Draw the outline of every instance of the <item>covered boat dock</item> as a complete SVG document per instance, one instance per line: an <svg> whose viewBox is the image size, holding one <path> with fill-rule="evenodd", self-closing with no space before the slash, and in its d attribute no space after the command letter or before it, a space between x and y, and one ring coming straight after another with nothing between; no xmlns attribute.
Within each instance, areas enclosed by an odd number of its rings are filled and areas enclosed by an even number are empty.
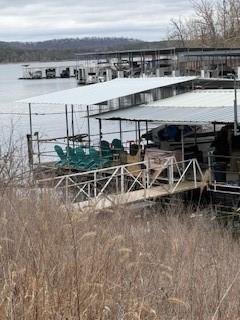
<svg viewBox="0 0 240 320"><path fill-rule="evenodd" d="M123 110L110 111L104 114L96 115L100 122L105 120L112 121L129 121L137 123L139 127L151 123L156 126L177 126L183 130L185 126L189 126L197 128L199 126L207 128L213 132L214 139L205 152L206 161L200 167L209 171L208 182L213 191L226 193L230 192L240 196L239 177L240 179L240 141L238 119L240 112L240 107L237 102L240 98L240 90L219 90L198 90L182 94L162 100L155 101L151 103L144 104ZM183 133L181 136L181 148L182 162L185 158L186 142ZM195 145L199 148L201 147L196 134L195 139ZM224 150L228 150L226 154Z"/></svg>
<svg viewBox="0 0 240 320"><path fill-rule="evenodd" d="M30 130L31 143L33 142L32 117L32 108L44 104L50 105L57 108L65 107L66 135L63 139L67 142L67 148L79 148L83 141L71 140L76 135L73 118L68 119L68 108L73 115L75 107L81 107L88 120L88 134L86 148L91 149L91 136L90 121L92 117L99 119L99 135L100 145L99 154L103 156L102 141L102 120L118 121L120 123L119 132L121 138L122 121L134 122L137 133L135 143L138 147L136 156L129 155L121 143L121 152L118 152L119 163L111 160L112 165L86 170L86 172L72 172L52 178L41 179L40 184L45 183L49 184L56 189L64 190L66 201L80 202L91 205L95 205L101 201L100 207L109 206L109 203L122 201L127 202L139 201L139 194L143 200L155 198L154 188L157 187L159 197L176 193L185 190L193 190L203 186L203 175L202 170L210 170L209 185L216 189L221 185L211 173L212 167L210 160L201 167L195 156L186 158L184 127L213 126L214 138L218 133L215 126L237 125L236 118L240 111L239 107L235 108L239 94L239 90L198 90L190 92L196 77L166 77L162 78L120 79L81 88L72 89L22 100L21 102L29 104ZM141 129L142 122L147 130L150 123L152 127L161 125L168 126L179 126L181 131L181 158L177 159L175 154L172 150L162 149L158 147L153 150L149 150L149 144L142 144ZM165 88L169 91L167 97L162 95ZM197 147L198 141L196 136L195 144ZM235 190L240 188L234 184ZM233 130L229 127L228 133ZM68 152L64 156L69 157ZM111 196L108 194L111 189ZM108 199L107 203L103 198Z"/></svg>

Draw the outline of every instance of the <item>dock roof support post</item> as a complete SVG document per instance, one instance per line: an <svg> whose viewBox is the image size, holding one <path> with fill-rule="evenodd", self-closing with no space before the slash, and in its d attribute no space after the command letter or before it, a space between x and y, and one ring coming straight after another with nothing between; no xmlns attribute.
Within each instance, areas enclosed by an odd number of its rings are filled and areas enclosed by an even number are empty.
<svg viewBox="0 0 240 320"><path fill-rule="evenodd" d="M122 134L122 123L120 118L119 123L119 128L120 132L119 130L120 135L120 139L122 142L122 137L123 139Z"/></svg>
<svg viewBox="0 0 240 320"><path fill-rule="evenodd" d="M197 144L197 128L195 125L194 129L194 133L195 147Z"/></svg>
<svg viewBox="0 0 240 320"><path fill-rule="evenodd" d="M146 126L146 132L147 134L148 132L148 121L145 122ZM149 143L148 137L148 133L147 135L147 146Z"/></svg>
<svg viewBox="0 0 240 320"><path fill-rule="evenodd" d="M69 150L69 130L68 115L68 106L69 105L65 104L65 112L66 128L67 144L68 149L67 152L68 154Z"/></svg>
<svg viewBox="0 0 240 320"><path fill-rule="evenodd" d="M88 132L88 145L90 149L91 143L91 139L90 134L91 136L90 127L90 115L89 106L87 106L87 118Z"/></svg>
<svg viewBox="0 0 240 320"><path fill-rule="evenodd" d="M29 103L29 118L30 132L31 138L33 134L32 121L32 112L31 103Z"/></svg>
<svg viewBox="0 0 240 320"><path fill-rule="evenodd" d="M137 122L138 126L138 145L140 149L141 134L140 121Z"/></svg>
<svg viewBox="0 0 240 320"><path fill-rule="evenodd" d="M98 119L99 123L99 139L101 145L102 137L103 137L102 132L102 119Z"/></svg>
<svg viewBox="0 0 240 320"><path fill-rule="evenodd" d="M137 144L138 136L138 132L137 121L134 121L135 125L135 140Z"/></svg>
<svg viewBox="0 0 240 320"><path fill-rule="evenodd" d="M183 171L185 168L185 162L184 164L185 159L184 142L184 126L181 126L181 141L182 157L182 161Z"/></svg>
<svg viewBox="0 0 240 320"><path fill-rule="evenodd" d="M33 143L32 138L33 140L33 135L32 118L32 112L31 103L29 103L29 118L30 132L30 136L29 134L27 135L28 147L28 152L29 164L30 170L33 170L33 161L34 163L33 156Z"/></svg>
<svg viewBox="0 0 240 320"><path fill-rule="evenodd" d="M72 134L73 140L72 138L73 144L73 148L75 146L75 142L74 138L75 134L74 121L74 106L72 103L71 108L71 115L72 129Z"/></svg>

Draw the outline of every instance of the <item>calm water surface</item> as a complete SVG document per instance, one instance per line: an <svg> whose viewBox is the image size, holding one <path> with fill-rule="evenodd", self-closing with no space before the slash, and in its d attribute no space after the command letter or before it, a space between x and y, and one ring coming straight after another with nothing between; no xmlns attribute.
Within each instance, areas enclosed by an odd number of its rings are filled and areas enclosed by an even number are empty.
<svg viewBox="0 0 240 320"><path fill-rule="evenodd" d="M28 105L16 103L17 100L61 90L77 87L76 79L62 79L18 80L22 75L22 69L20 64L5 64L0 66L0 142L8 140L11 130L14 129L14 135L17 139L21 138L21 141L26 141L26 134L29 133L29 128ZM38 115L33 115L33 130L39 132L41 137L52 137L65 136L65 121L64 106L47 106L35 105L33 108L33 114L38 113ZM83 117L83 113L76 109L77 112L74 114L75 126L75 133L87 133L87 120ZM119 131L119 126L118 122L112 123L105 121L103 127L103 133ZM98 122L95 120L91 120L91 133L97 136L92 140L98 141ZM135 133L125 133L124 140L130 139L135 137ZM116 134L103 136L105 139L110 141ZM125 124L122 129L133 129L133 125Z"/></svg>

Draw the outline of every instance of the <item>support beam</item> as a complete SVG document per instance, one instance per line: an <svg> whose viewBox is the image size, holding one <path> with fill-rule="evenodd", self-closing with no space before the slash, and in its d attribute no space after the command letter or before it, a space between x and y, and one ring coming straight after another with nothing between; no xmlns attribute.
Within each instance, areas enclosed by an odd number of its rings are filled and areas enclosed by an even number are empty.
<svg viewBox="0 0 240 320"><path fill-rule="evenodd" d="M69 130L68 115L68 107L66 103L65 108L65 114L66 128L67 143L67 146L69 150ZM70 150L66 151L69 152L69 151Z"/></svg>
<svg viewBox="0 0 240 320"><path fill-rule="evenodd" d="M119 130L120 134L120 140L122 141L123 140L122 133L122 122L120 118L119 123L119 128L120 132Z"/></svg>
<svg viewBox="0 0 240 320"><path fill-rule="evenodd" d="M183 168L184 171L185 165L184 160L185 162L185 157L184 142L184 126L182 126L181 129L181 139L182 153Z"/></svg>
<svg viewBox="0 0 240 320"><path fill-rule="evenodd" d="M71 105L71 115L72 129L72 134L73 140L72 138L73 144L73 148L75 145L75 141L74 137L75 135L74 120L74 107L75 106Z"/></svg>
<svg viewBox="0 0 240 320"><path fill-rule="evenodd" d="M138 144L140 148L141 137L141 134L140 121L138 121Z"/></svg>
<svg viewBox="0 0 240 320"><path fill-rule="evenodd" d="M31 138L33 134L32 121L32 114L31 103L29 103L29 118L30 132Z"/></svg>
<svg viewBox="0 0 240 320"><path fill-rule="evenodd" d="M99 120L99 145L100 155L102 158L102 148L101 144L102 140L102 120L101 119L97 119Z"/></svg>
<svg viewBox="0 0 240 320"><path fill-rule="evenodd" d="M34 153L33 148L33 143L32 138L33 140L33 135L32 118L32 114L31 103L29 103L29 120L30 132L30 136L28 133L27 137L28 151L29 164L30 170L33 170L33 165L34 161L33 156Z"/></svg>
<svg viewBox="0 0 240 320"><path fill-rule="evenodd" d="M99 140L101 146L102 136L102 120L101 119L97 119L99 120Z"/></svg>
<svg viewBox="0 0 240 320"><path fill-rule="evenodd" d="M148 121L145 122L146 126L146 133L148 133ZM149 144L148 135L147 136L147 146Z"/></svg>
<svg viewBox="0 0 240 320"><path fill-rule="evenodd" d="M87 106L87 116L88 130L88 143L90 149L91 143L91 139L90 124L90 115L89 106Z"/></svg>

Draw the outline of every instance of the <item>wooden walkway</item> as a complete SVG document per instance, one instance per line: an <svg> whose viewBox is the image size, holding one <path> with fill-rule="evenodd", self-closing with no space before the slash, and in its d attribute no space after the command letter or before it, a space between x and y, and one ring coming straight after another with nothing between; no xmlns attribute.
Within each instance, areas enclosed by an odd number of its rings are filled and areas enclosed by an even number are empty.
<svg viewBox="0 0 240 320"><path fill-rule="evenodd" d="M86 201L75 203L73 204L74 210L84 211L93 209L94 210L102 210L110 208L116 206L121 206L132 203L140 201L149 200L158 198L178 193L192 190L200 188L203 184L199 182L195 185L195 183L191 181L184 181L179 184L176 189L172 192L175 186L174 183L171 187L169 184L153 187L149 189L145 189L130 192L121 194L110 194L107 196L105 195L104 197L91 199Z"/></svg>

